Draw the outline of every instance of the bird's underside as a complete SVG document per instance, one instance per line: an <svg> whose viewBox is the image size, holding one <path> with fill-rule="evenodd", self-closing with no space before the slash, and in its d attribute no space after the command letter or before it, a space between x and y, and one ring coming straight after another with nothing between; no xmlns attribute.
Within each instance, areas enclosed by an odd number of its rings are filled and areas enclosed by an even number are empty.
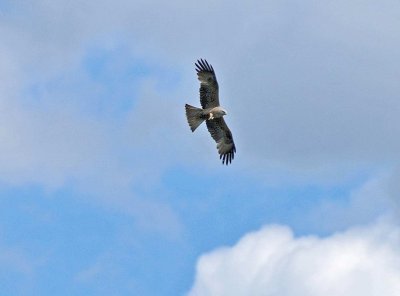
<svg viewBox="0 0 400 296"><path fill-rule="evenodd" d="M223 164L227 165L232 162L236 149L230 129L227 126L223 117L227 112L220 106L219 101L218 89L219 87L213 67L205 60L198 60L196 64L196 69L199 81L200 81L200 101L202 108L198 108L187 104L185 105L187 120L193 133L203 121L206 121L207 128L213 138L217 144L217 149Z"/></svg>

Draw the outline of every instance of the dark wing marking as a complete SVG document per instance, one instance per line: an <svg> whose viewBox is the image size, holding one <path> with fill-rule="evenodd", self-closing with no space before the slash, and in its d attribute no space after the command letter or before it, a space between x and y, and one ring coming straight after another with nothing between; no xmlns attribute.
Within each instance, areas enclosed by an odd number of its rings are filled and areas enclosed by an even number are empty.
<svg viewBox="0 0 400 296"><path fill-rule="evenodd" d="M234 155L236 151L236 148L233 139L232 134L225 122L223 118L219 118L215 119L206 121L207 127L213 139L216 141L217 145L218 152L220 155L220 159L222 159L222 163L228 165L234 159Z"/></svg>
<svg viewBox="0 0 400 296"><path fill-rule="evenodd" d="M201 105L203 109L211 108L219 106L218 84L214 70L212 66L205 60L200 59L195 63L196 67L198 78L200 82L200 99Z"/></svg>

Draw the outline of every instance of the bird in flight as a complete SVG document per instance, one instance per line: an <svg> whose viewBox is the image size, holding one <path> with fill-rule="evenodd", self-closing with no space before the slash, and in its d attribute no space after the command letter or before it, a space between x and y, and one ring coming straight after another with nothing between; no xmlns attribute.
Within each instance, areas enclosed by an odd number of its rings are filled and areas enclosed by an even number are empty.
<svg viewBox="0 0 400 296"><path fill-rule="evenodd" d="M218 91L219 87L213 67L205 60L201 59L195 62L198 79L200 82L200 101L202 108L198 108L187 104L185 106L187 119L192 132L194 132L203 121L206 121L207 128L213 138L217 144L217 149L223 164L228 165L233 160L236 149L231 132L224 120L223 116L228 114L220 105Z"/></svg>

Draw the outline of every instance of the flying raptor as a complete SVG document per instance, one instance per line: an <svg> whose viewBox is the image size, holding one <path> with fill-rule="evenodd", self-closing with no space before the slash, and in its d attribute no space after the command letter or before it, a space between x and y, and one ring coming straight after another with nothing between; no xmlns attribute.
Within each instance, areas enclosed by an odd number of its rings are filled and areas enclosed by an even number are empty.
<svg viewBox="0 0 400 296"><path fill-rule="evenodd" d="M228 165L233 160L236 149L231 132L224 120L223 116L228 113L220 106L218 90L219 88L215 73L213 68L206 60L200 59L195 64L198 77L200 84L200 101L202 108L198 108L187 104L185 106L187 119L191 130L193 133L203 121L206 121L207 128L213 138L217 144L217 149L223 164Z"/></svg>

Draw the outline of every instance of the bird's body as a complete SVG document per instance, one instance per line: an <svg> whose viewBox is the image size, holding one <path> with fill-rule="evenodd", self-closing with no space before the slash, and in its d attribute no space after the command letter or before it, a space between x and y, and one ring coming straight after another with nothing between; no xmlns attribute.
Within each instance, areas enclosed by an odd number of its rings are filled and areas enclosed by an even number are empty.
<svg viewBox="0 0 400 296"><path fill-rule="evenodd" d="M217 148L223 163L227 165L229 163L233 160L236 149L232 136L232 134L225 122L223 117L227 114L226 110L221 107L219 103L218 84L214 70L211 65L210 66L206 60L198 60L196 64L196 69L199 81L200 81L200 101L203 108L198 108L187 104L185 105L187 120L193 133L201 123L205 120L209 132L217 144Z"/></svg>
<svg viewBox="0 0 400 296"><path fill-rule="evenodd" d="M228 113L221 107L219 106L217 107L211 108L204 110L207 115L208 113L208 118L209 120L214 119L221 118Z"/></svg>

